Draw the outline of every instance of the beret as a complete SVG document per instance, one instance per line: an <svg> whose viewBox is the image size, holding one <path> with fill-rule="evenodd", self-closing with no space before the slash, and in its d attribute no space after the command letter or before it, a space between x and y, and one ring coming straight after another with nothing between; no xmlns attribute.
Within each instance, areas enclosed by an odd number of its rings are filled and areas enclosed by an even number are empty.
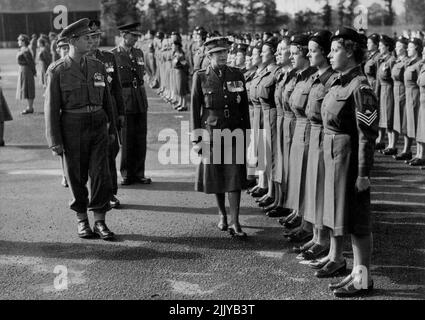
<svg viewBox="0 0 425 320"><path fill-rule="evenodd" d="M326 30L322 30L315 33L310 37L310 41L313 41L320 45L324 50L325 52L329 52L331 47L331 40L332 34L330 31Z"/></svg>
<svg viewBox="0 0 425 320"><path fill-rule="evenodd" d="M380 42L384 43L387 46L394 48L395 43L394 39L386 35L381 35Z"/></svg>
<svg viewBox="0 0 425 320"><path fill-rule="evenodd" d="M347 40L351 40L358 43L362 43L363 42L362 39L357 31L351 28L347 27L341 27L341 28L337 30L333 36L331 37L331 41L333 41L335 39L341 38Z"/></svg>
<svg viewBox="0 0 425 320"><path fill-rule="evenodd" d="M409 41L409 43L412 43L416 45L416 46L423 47L423 43L421 39L417 38L411 38Z"/></svg>
<svg viewBox="0 0 425 320"><path fill-rule="evenodd" d="M83 18L71 24L64 28L61 34L63 37L70 38L78 37L89 34L93 31L89 28L89 26L90 20L87 18Z"/></svg>
<svg viewBox="0 0 425 320"><path fill-rule="evenodd" d="M380 40L380 38L381 38L379 34L375 33L374 33L370 35L369 34L368 39L370 39L376 44L378 44Z"/></svg>
<svg viewBox="0 0 425 320"><path fill-rule="evenodd" d="M309 36L305 34L295 34L297 35L293 35L290 39L290 43L291 45L308 46Z"/></svg>
<svg viewBox="0 0 425 320"><path fill-rule="evenodd" d="M406 45L409 43L409 39L403 36L399 36L398 38L397 36L396 42L400 42Z"/></svg>
<svg viewBox="0 0 425 320"><path fill-rule="evenodd" d="M241 52L245 54L247 53L247 50L249 46L248 44L241 43L237 45L237 52Z"/></svg>
<svg viewBox="0 0 425 320"><path fill-rule="evenodd" d="M272 37L270 38L263 43L263 45L269 46L274 52L275 50L276 52L277 48L279 42L278 38L274 37Z"/></svg>

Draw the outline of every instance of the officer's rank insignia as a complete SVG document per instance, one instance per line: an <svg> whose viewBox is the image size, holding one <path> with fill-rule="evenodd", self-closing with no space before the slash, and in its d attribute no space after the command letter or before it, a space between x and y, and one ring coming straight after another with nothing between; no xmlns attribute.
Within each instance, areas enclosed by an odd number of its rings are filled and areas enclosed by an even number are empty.
<svg viewBox="0 0 425 320"><path fill-rule="evenodd" d="M104 76L100 73L95 73L94 76L94 86L97 87L105 87L105 85Z"/></svg>
<svg viewBox="0 0 425 320"><path fill-rule="evenodd" d="M240 104L241 100L241 96L238 94L236 99L238 104Z"/></svg>
<svg viewBox="0 0 425 320"><path fill-rule="evenodd" d="M241 81L227 81L227 88L229 92L243 92L244 90L243 82Z"/></svg>
<svg viewBox="0 0 425 320"><path fill-rule="evenodd" d="M143 58L139 57L138 56L137 61L138 65L144 65L144 63Z"/></svg>
<svg viewBox="0 0 425 320"><path fill-rule="evenodd" d="M107 77L108 84L109 83L111 83L113 79L109 74Z"/></svg>

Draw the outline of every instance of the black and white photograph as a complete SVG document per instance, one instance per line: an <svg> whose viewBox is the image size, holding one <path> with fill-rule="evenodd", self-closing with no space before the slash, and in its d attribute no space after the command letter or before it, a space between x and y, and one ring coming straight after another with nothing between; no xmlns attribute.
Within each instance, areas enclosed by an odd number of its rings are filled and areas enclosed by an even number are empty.
<svg viewBox="0 0 425 320"><path fill-rule="evenodd" d="M0 300L82 300L86 301L123 300L157 303L157 319L263 319L267 301L281 313L288 301L321 301L425 300L425 0L0 0Z"/></svg>

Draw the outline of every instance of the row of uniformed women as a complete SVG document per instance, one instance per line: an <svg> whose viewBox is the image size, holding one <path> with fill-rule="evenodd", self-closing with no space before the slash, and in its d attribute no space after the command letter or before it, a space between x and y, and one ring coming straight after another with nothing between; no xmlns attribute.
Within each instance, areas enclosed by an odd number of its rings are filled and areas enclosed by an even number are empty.
<svg viewBox="0 0 425 320"><path fill-rule="evenodd" d="M159 87L158 93L164 100L172 105L175 110L182 111L187 110L187 96L189 93L189 67L182 44L182 39L178 33L173 32L170 38L162 39L162 42L158 44L156 48L153 46L156 67L155 78L156 85Z"/></svg>
<svg viewBox="0 0 425 320"><path fill-rule="evenodd" d="M425 110L425 99L421 100L421 96L425 97L425 74L423 66L423 55L425 54L422 41L416 38L409 39L400 37L396 40L384 35L372 34L368 40L368 48L371 53L371 58L364 67L370 83L374 88L379 99L380 111L379 134L377 140L376 148L382 150L383 155L391 155L397 160L403 160L408 164L414 166L425 165L424 145L425 141ZM399 154L396 145L399 135L404 135L404 148ZM417 144L416 154L413 158L411 146L415 139ZM388 139L388 147L384 149L385 146L383 142L385 131L387 131ZM379 47L379 54L376 52Z"/></svg>
<svg viewBox="0 0 425 320"><path fill-rule="evenodd" d="M284 217L279 220L285 227L285 235L293 242L310 241L293 249L301 260L308 260L311 267L317 269L316 277L332 277L347 269L342 253L344 234L352 234L354 261L353 273L338 283L330 285L336 296L352 296L364 293L372 288L370 273L371 242L369 172L372 165L378 120L376 96L359 66L362 62L365 44L362 37L353 29L345 28L340 30L331 38L331 33L327 31L319 32L310 37L306 35L296 35L283 41L278 48L273 39L265 42L261 49L262 62L255 73L248 77L249 96L253 107L251 157L257 160L257 168L267 180L267 187L260 184L247 191L255 197L263 196L257 200L269 217ZM358 280L359 268L363 273L363 278ZM276 50L280 67L274 58ZM254 58L259 48L253 50ZM287 68L290 60L293 68ZM327 57L329 53L332 69Z"/></svg>

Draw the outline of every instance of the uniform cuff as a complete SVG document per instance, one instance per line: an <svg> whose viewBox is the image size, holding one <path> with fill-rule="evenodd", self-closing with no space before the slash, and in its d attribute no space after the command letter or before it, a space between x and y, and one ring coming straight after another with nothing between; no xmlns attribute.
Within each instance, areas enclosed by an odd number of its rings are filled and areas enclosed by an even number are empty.
<svg viewBox="0 0 425 320"><path fill-rule="evenodd" d="M359 166L358 171L358 176L363 177L369 177L370 171L368 167L364 166Z"/></svg>

